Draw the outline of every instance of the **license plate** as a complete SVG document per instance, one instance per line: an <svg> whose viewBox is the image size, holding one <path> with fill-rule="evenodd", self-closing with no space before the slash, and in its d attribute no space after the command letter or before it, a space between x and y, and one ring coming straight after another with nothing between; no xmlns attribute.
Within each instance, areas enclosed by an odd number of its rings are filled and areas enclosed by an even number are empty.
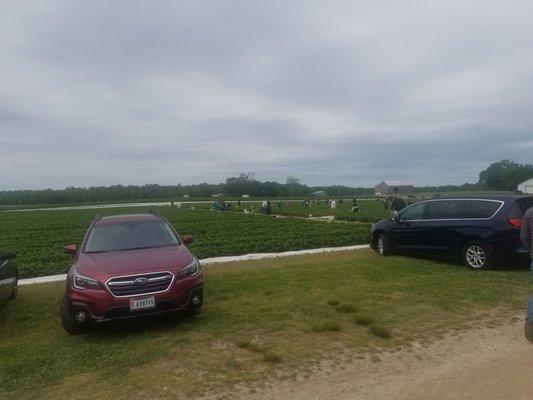
<svg viewBox="0 0 533 400"><path fill-rule="evenodd" d="M155 308L155 298L153 297L148 297L150 298L135 299L131 299L130 302L130 310L133 311Z"/></svg>

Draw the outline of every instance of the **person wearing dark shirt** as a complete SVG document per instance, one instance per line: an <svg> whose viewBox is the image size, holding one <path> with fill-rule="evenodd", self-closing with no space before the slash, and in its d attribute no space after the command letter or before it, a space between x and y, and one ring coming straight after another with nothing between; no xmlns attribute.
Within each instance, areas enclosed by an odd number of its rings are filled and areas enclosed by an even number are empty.
<svg viewBox="0 0 533 400"><path fill-rule="evenodd" d="M524 247L528 253L531 260L531 270L533 273L533 208L528 209L523 218L520 237ZM530 296L527 309L527 313L524 330L525 336L528 340L533 342L533 296Z"/></svg>
<svg viewBox="0 0 533 400"><path fill-rule="evenodd" d="M391 204L391 208L394 214L396 214L404 208L406 207L406 205L404 201L400 196L400 193L397 193L395 199L394 197Z"/></svg>
<svg viewBox="0 0 533 400"><path fill-rule="evenodd" d="M352 199L352 203L351 212L353 213L358 211L359 209L357 201L357 199L355 198Z"/></svg>

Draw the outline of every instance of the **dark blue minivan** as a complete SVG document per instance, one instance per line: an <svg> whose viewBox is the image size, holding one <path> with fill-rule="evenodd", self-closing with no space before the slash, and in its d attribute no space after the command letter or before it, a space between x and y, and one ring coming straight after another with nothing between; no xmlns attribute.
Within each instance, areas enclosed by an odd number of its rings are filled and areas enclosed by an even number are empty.
<svg viewBox="0 0 533 400"><path fill-rule="evenodd" d="M371 247L382 255L388 255L393 253L414 254L443 257L463 261L466 266L472 269L483 269L498 265L512 265L521 264L529 258L520 241L520 229L524 213L528 208L533 207L533 196L506 195L490 196L463 196L428 200L419 202L407 207L390 219L383 220L373 225L371 232Z"/></svg>

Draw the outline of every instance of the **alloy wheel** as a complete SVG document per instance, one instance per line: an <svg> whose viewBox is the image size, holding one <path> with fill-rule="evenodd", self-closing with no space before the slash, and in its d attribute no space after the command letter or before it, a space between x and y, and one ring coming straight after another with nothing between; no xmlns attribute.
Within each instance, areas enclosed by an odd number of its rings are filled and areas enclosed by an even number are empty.
<svg viewBox="0 0 533 400"><path fill-rule="evenodd" d="M467 248L466 253L466 260L471 267L477 269L484 267L486 261L486 257L485 250L481 246L477 245L472 245Z"/></svg>
<svg viewBox="0 0 533 400"><path fill-rule="evenodd" d="M379 237L377 245L378 249L378 253L381 255L385 254L384 253L384 247L383 238L381 237Z"/></svg>

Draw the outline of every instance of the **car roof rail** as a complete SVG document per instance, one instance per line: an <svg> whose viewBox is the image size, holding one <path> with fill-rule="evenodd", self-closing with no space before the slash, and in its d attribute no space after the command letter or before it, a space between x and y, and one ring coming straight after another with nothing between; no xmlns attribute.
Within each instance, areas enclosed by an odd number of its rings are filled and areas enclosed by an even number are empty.
<svg viewBox="0 0 533 400"><path fill-rule="evenodd" d="M149 214L156 216L161 217L161 214L159 210L154 209L150 209L149 212Z"/></svg>
<svg viewBox="0 0 533 400"><path fill-rule="evenodd" d="M95 222L100 220L102 219L102 215L100 213L96 213L98 214L95 214L93 221L95 221Z"/></svg>

